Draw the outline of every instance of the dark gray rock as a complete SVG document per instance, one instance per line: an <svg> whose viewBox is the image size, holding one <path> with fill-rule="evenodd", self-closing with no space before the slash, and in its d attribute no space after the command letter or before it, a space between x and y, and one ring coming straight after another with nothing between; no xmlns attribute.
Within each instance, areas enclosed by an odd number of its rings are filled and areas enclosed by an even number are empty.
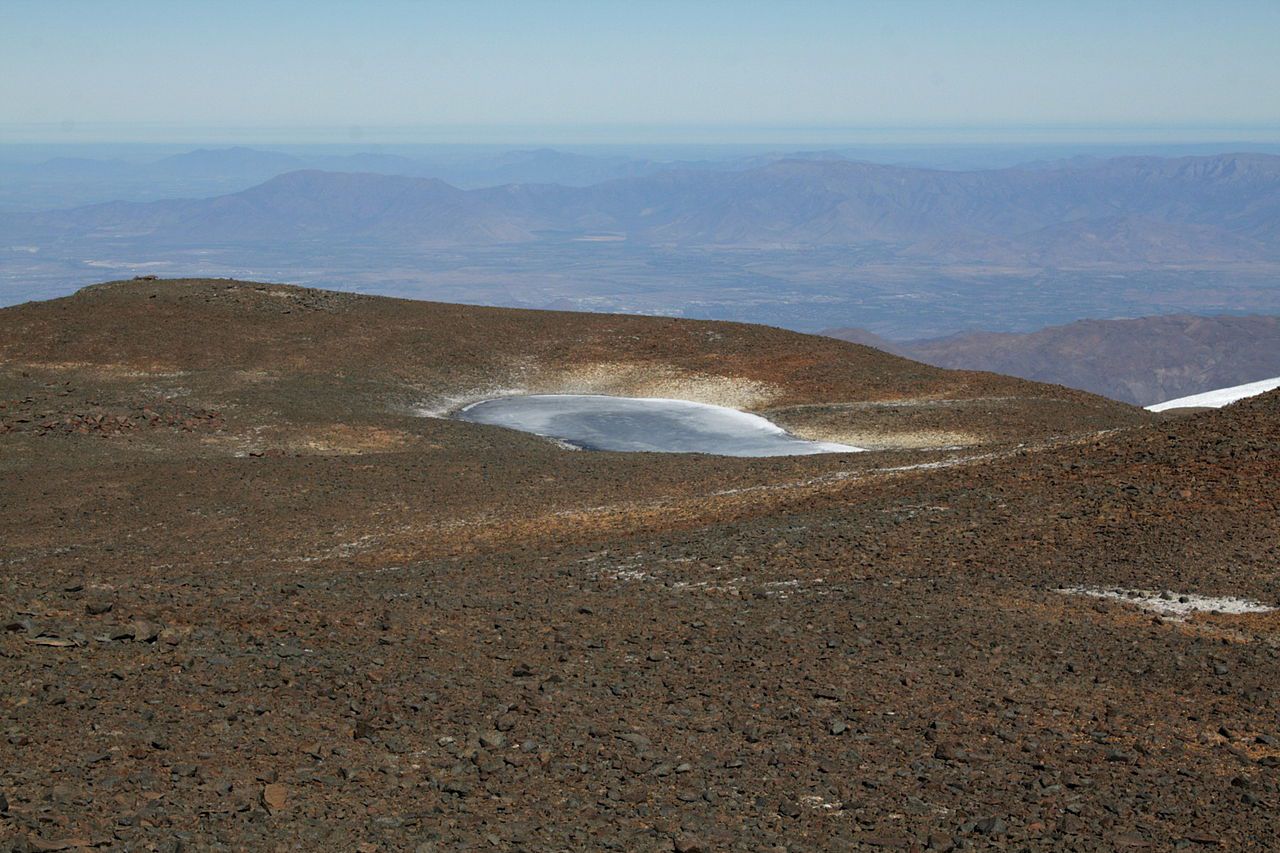
<svg viewBox="0 0 1280 853"><path fill-rule="evenodd" d="M1005 821L996 815L979 820L974 826L974 830L981 835L993 837L1003 835L1007 833L1007 826Z"/></svg>

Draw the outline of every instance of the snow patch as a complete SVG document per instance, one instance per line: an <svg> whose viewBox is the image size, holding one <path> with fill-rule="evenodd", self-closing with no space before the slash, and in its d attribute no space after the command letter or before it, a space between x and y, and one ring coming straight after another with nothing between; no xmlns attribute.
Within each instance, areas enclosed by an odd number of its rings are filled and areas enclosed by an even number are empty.
<svg viewBox="0 0 1280 853"><path fill-rule="evenodd" d="M656 397L643 398L569 394L510 396L473 402L456 411L454 416L466 421L501 426L563 441L585 449L642 452L704 453L733 456L769 456L856 452L863 449L838 443L802 440L761 416L731 408L680 399Z"/></svg>
<svg viewBox="0 0 1280 853"><path fill-rule="evenodd" d="M651 573L641 570L631 569L619 569L614 571L603 573L602 576L613 580L628 581L635 581L656 580L657 576Z"/></svg>
<svg viewBox="0 0 1280 853"><path fill-rule="evenodd" d="M1062 594L1087 596L1124 602L1151 611L1175 617L1186 616L1195 613L1246 614L1273 612L1276 607L1241 598L1203 596L1199 594L1119 588L1071 587L1054 590Z"/></svg>
<svg viewBox="0 0 1280 853"><path fill-rule="evenodd" d="M1213 390L1171 400L1145 407L1148 411L1157 412L1178 408L1202 407L1219 408L1249 397L1265 393L1280 387L1280 376L1246 384Z"/></svg>
<svg viewBox="0 0 1280 853"><path fill-rule="evenodd" d="M808 795L800 798L800 804L808 808L818 811L841 815L844 811L844 805L841 801L835 800L830 800L818 795Z"/></svg>
<svg viewBox="0 0 1280 853"><path fill-rule="evenodd" d="M523 388L488 388L482 390L478 389L459 395L438 397L431 402L411 407L410 412L418 417L439 418L448 418L460 411L464 411L477 403L496 397L518 396L527 393Z"/></svg>

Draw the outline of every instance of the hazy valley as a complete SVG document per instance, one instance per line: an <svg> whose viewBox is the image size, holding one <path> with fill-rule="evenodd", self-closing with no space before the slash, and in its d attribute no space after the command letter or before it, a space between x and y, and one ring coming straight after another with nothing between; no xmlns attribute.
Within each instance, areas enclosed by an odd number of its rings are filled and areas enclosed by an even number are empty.
<svg viewBox="0 0 1280 853"><path fill-rule="evenodd" d="M1280 317L1169 315L1126 320L1086 320L1024 334L998 333L972 333L927 340L889 341L860 329L831 329L826 334L871 346L942 367L985 370L1074 387L1144 406L1215 388L1232 386L1280 375Z"/></svg>
<svg viewBox="0 0 1280 853"><path fill-rule="evenodd" d="M232 194L200 199L110 203L66 210L0 213L5 242L0 298L8 302L60 293L107 276L146 273L265 277L390 294L488 304L645 313L764 322L810 331L851 325L899 339L935 337L965 330L1027 331L1084 317L1280 312L1278 233L1280 219L1280 156L1245 154L1182 158L1130 157L975 171L953 171L873 164L829 157L712 163L671 169L651 162L570 157L573 175L586 182L611 168L655 172L582 185L523 183L464 190L435 178L363 173L295 171ZM555 170L541 162L524 175Z"/></svg>

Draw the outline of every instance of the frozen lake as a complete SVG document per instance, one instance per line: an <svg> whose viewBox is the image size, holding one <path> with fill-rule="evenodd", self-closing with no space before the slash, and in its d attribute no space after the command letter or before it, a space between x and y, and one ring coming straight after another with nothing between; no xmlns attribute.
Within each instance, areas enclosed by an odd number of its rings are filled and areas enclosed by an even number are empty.
<svg viewBox="0 0 1280 853"><path fill-rule="evenodd" d="M682 400L588 395L531 395L498 398L471 404L455 414L460 420L506 427L557 439L576 448L591 450L636 451L709 454L758 457L858 451L862 449L837 443L808 441L793 436L763 417L729 408Z"/></svg>

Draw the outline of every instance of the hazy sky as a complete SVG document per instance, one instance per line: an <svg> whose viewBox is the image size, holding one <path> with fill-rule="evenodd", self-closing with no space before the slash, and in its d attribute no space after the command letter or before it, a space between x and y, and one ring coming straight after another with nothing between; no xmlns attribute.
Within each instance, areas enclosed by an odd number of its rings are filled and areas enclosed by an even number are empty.
<svg viewBox="0 0 1280 853"><path fill-rule="evenodd" d="M1280 0L1061 0L946 0L717 2L713 0L372 2L189 0L1 0L0 5L0 138L34 134L148 139L194 128L333 129L375 137L405 133L517 137L533 129L615 128L615 135L702 135L712 140L747 139L750 128L1068 128L1086 126L1123 136L1127 128L1247 128L1276 136L1280 115Z"/></svg>

